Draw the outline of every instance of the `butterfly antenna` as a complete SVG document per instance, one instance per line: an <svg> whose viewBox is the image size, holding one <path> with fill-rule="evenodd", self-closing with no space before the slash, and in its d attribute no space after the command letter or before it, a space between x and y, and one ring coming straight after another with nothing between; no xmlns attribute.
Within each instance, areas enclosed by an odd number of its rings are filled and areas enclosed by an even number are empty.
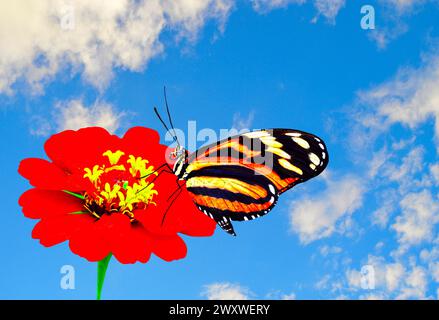
<svg viewBox="0 0 439 320"><path fill-rule="evenodd" d="M164 86L164 96L166 108L167 113L169 122L172 129L173 130L173 134L178 145L180 145L179 141L178 141L175 129L173 124L172 119L170 112L168 103L166 90L166 86Z"/></svg>
<svg viewBox="0 0 439 320"><path fill-rule="evenodd" d="M172 132L171 133L173 136L173 140L179 144L177 139L173 132L171 130L170 131L168 127L160 115L156 107L154 107L154 111L159 119L160 121L168 132Z"/></svg>

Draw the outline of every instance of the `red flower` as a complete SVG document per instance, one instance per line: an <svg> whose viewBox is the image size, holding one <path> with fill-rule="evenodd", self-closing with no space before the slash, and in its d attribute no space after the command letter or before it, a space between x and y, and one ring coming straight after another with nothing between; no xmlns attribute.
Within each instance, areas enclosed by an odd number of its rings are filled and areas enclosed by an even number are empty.
<svg viewBox="0 0 439 320"><path fill-rule="evenodd" d="M72 252L91 261L100 261L111 253L122 263L148 262L151 252L167 261L183 258L187 251L186 246L178 233L193 236L211 236L215 228L215 222L199 211L193 203L184 186L182 192L169 210L162 225L163 216L170 203L168 198L177 187L175 174L162 173L157 176L156 168L165 163L166 146L159 144L159 136L155 130L139 127L132 128L121 138L110 134L102 128L94 127L74 131L68 130L52 136L45 144L45 150L51 161L34 158L25 159L20 164L19 173L30 181L34 188L27 191L20 197L19 202L26 217L40 220L33 229L32 237L38 239L44 246L49 247L68 240Z"/></svg>

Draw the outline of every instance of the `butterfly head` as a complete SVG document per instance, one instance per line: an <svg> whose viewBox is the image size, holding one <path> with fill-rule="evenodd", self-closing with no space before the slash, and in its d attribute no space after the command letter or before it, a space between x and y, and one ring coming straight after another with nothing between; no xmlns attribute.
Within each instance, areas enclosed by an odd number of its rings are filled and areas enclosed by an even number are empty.
<svg viewBox="0 0 439 320"><path fill-rule="evenodd" d="M188 151L179 145L170 153L170 160L174 162L173 172L176 175L180 178L182 178L184 174L184 170L187 165L188 159Z"/></svg>

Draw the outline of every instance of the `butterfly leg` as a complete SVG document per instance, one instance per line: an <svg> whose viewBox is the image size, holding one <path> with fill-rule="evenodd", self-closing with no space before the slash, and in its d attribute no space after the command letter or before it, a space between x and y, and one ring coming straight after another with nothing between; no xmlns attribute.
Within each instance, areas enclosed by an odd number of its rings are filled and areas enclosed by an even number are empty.
<svg viewBox="0 0 439 320"><path fill-rule="evenodd" d="M160 175L161 174L165 172L165 173L169 173L173 174L173 172L170 168L169 164L165 163L165 164L160 165L156 170L150 173L139 178L140 179L146 178L147 177L153 174L158 172L158 174L154 177L152 181L149 182L149 184L154 183L155 181ZM145 188L149 187L147 186L143 188L139 190L138 190L136 194L142 192ZM165 166L167 166L167 168L163 169L162 168ZM163 170L160 170L161 168ZM180 185L179 186L180 188Z"/></svg>
<svg viewBox="0 0 439 320"><path fill-rule="evenodd" d="M165 166L167 166L169 169L169 165L166 163L163 164L156 168L157 169L152 172L138 178L138 179L142 179L146 178L151 175L158 172L160 173L159 174L164 171L167 172L166 170L162 170L159 172L159 170L163 168Z"/></svg>
<svg viewBox="0 0 439 320"><path fill-rule="evenodd" d="M182 187L179 182L179 178L177 176L176 183L178 187L168 198L168 202L171 198L173 198L171 202L167 208L163 216L161 224L163 226L166 216L168 212L182 191ZM160 165L155 171L144 176L140 178L144 178L148 176L157 172L158 172L157 176L149 183L153 183L163 172L174 174L173 170L172 169L169 165L168 163L163 163L165 164ZM141 192L144 188L140 190L137 192Z"/></svg>
<svg viewBox="0 0 439 320"><path fill-rule="evenodd" d="M168 206L163 216L161 224L163 227L163 225L165 221L166 216L168 212L174 203L178 198L178 197L182 191L182 189L180 185L179 184L179 188L178 188L172 193L168 199L168 201L173 197L174 197L171 202Z"/></svg>

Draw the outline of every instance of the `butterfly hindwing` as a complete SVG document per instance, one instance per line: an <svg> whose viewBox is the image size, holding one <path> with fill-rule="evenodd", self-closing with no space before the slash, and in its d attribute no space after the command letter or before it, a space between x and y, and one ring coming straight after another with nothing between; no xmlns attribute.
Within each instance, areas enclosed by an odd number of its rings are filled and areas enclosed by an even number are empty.
<svg viewBox="0 0 439 320"><path fill-rule="evenodd" d="M189 156L185 174L186 186L195 203L203 212L211 217L228 233L235 234L230 221L240 221L251 220L266 214L275 206L279 195L297 184L308 180L320 174L325 168L328 162L328 157L325 144L321 139L311 134L291 129L273 129L256 131L228 138L202 148Z"/></svg>
<svg viewBox="0 0 439 320"><path fill-rule="evenodd" d="M210 166L199 170L188 178L186 185L187 189L193 200L200 210L212 218L217 221L218 225L230 233L229 230L230 220L237 221L243 221L255 219L268 213L275 205L278 198L278 194L275 187L266 177L254 174L254 171L237 166Z"/></svg>

